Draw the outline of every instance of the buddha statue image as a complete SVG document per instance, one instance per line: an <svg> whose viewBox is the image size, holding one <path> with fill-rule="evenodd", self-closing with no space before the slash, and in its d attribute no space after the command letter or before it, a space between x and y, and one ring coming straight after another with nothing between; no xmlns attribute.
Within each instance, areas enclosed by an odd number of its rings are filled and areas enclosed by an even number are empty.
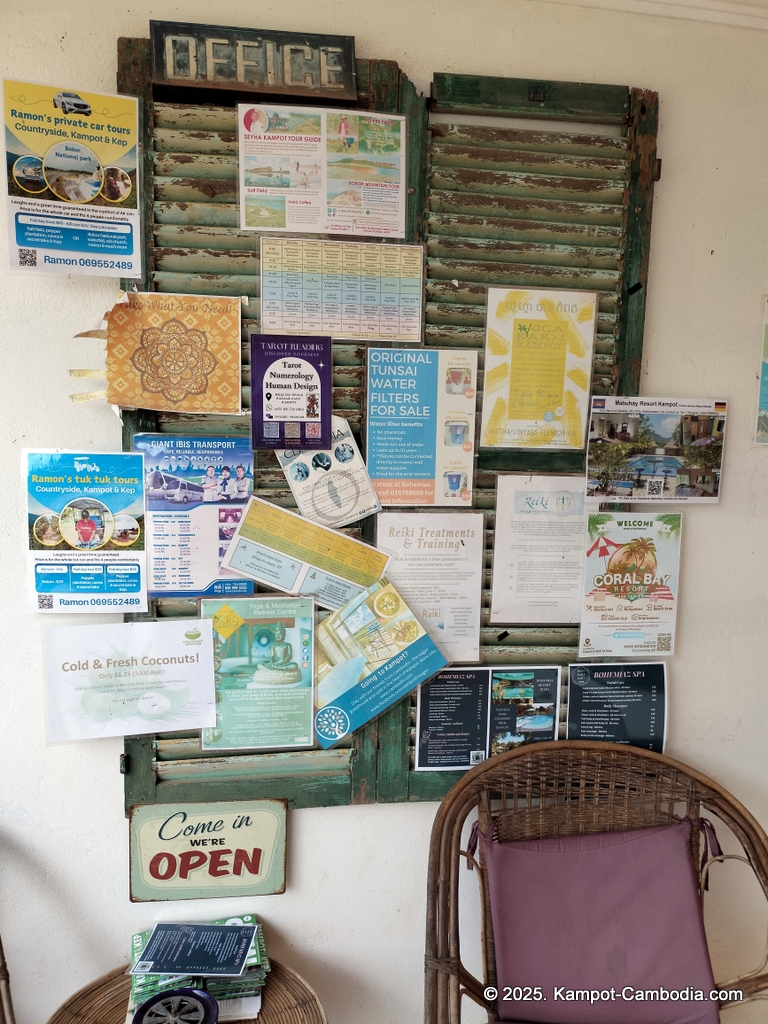
<svg viewBox="0 0 768 1024"><path fill-rule="evenodd" d="M279 622L275 625L274 634L274 640L269 650L269 659L261 663L257 668L254 674L253 681L249 686L266 685L283 685L292 684L300 681L302 676L301 670L296 662L292 660L293 651L292 646L285 638L285 627Z"/></svg>

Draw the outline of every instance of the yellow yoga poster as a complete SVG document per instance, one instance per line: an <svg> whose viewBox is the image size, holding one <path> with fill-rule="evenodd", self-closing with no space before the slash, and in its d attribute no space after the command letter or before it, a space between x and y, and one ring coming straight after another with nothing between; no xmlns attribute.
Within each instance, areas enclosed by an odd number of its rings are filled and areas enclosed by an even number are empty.
<svg viewBox="0 0 768 1024"><path fill-rule="evenodd" d="M597 312L597 294L579 291L488 288L484 391L480 445L485 447L579 449L584 447L589 408L589 396Z"/></svg>

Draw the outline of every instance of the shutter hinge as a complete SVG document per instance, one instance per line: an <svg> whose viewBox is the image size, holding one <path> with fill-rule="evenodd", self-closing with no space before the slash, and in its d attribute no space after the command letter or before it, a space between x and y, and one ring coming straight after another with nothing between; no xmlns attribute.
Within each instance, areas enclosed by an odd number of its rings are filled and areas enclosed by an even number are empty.
<svg viewBox="0 0 768 1024"><path fill-rule="evenodd" d="M662 170L662 161L660 158L655 160L654 165L653 181L656 182L660 181Z"/></svg>
<svg viewBox="0 0 768 1024"><path fill-rule="evenodd" d="M119 759L119 768L120 774L125 775L129 773L130 767L130 756L126 753L121 753Z"/></svg>

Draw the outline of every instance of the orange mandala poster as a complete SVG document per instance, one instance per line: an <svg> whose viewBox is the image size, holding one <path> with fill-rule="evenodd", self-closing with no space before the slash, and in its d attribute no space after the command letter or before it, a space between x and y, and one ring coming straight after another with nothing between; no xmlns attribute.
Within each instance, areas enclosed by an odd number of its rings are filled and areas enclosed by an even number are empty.
<svg viewBox="0 0 768 1024"><path fill-rule="evenodd" d="M241 410L240 320L240 298L154 293L129 293L126 301L118 302L108 314L107 343L107 401L120 406L172 412L238 414Z"/></svg>

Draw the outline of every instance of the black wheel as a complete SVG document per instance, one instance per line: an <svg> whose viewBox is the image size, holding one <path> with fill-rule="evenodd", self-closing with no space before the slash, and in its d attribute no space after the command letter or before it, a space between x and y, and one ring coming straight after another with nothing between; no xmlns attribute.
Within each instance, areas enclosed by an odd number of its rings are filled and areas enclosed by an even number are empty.
<svg viewBox="0 0 768 1024"><path fill-rule="evenodd" d="M217 1000L207 992L189 988L180 988L156 995L145 1002L138 1008L133 1018L133 1024L216 1024L219 1010Z"/></svg>

